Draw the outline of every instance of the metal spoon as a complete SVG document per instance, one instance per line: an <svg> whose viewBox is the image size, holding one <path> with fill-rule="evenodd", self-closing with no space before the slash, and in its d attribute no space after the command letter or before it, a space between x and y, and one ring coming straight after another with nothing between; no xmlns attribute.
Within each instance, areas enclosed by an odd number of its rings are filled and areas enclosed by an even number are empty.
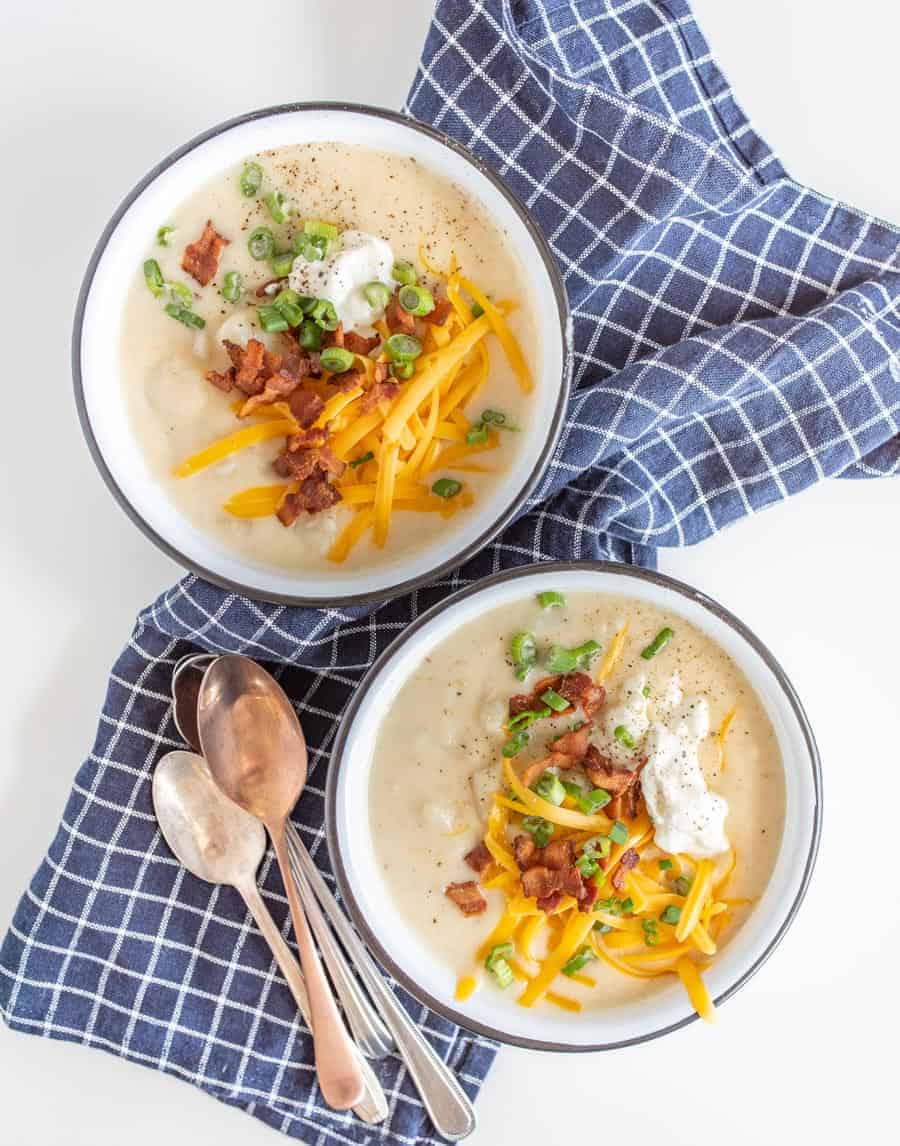
<svg viewBox="0 0 900 1146"><path fill-rule="evenodd" d="M191 751L172 751L160 760L154 772L152 788L153 802L162 833L174 855L196 877L208 882L232 885L238 890L267 942L286 980L300 1011L310 1028L309 1005L302 973L258 891L256 873L265 853L265 832L260 822L228 799L217 786L204 759ZM357 1055L365 1080L365 1093L354 1109L356 1116L370 1124L379 1123L387 1117L388 1107L384 1093L375 1074L357 1050Z"/></svg>
<svg viewBox="0 0 900 1146"><path fill-rule="evenodd" d="M220 657L205 670L198 705L198 728L203 752L215 781L227 796L262 822L270 836L285 885L310 1004L318 1080L325 1101L335 1109L347 1109L359 1101L365 1088L361 1068L318 956L291 871L284 826L303 789L307 773L307 755L303 733L290 702L271 676L248 658L231 654Z"/></svg>

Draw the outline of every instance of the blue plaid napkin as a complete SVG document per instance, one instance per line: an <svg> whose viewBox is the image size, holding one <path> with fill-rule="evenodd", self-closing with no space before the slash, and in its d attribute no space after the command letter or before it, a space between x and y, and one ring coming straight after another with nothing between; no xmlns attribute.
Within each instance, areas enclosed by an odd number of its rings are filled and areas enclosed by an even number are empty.
<svg viewBox="0 0 900 1146"><path fill-rule="evenodd" d="M299 710L311 749L312 778L295 816L308 846L330 879L321 826L324 776L338 716L372 659L423 609L472 579L506 566L550 558L608 557L651 565L656 547L690 544L827 476L884 476L900 470L900 231L796 183L748 124L683 0L440 1L409 99L409 111L472 147L528 205L549 239L565 278L574 318L576 389L560 446L528 509L496 542L444 581L382 606L347 610L295 609L255 604L189 576L144 612L112 673L95 745L79 772L56 838L16 912L0 954L0 1008L12 1028L90 1045L179 1076L292 1136L314 1143L433 1143L433 1133L399 1060L377 1065L392 1106L389 1122L374 1130L324 1107L313 1079L310 1045L288 991L235 892L197 882L179 867L160 838L151 809L150 776L157 757L179 744L168 699L172 665L190 648L239 651L272 663ZM496 1048L461 1032L400 993L405 1004L474 1097ZM271 910L288 934L286 903L269 860L260 875Z"/></svg>

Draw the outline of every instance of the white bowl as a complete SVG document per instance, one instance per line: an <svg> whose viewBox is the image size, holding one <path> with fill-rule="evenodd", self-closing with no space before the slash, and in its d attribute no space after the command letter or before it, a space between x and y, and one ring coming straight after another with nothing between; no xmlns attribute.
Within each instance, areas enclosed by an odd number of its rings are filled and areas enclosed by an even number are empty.
<svg viewBox="0 0 900 1146"><path fill-rule="evenodd" d="M369 775L378 725L399 690L429 652L463 624L497 606L547 589L625 594L680 614L719 643L750 680L771 719L783 758L786 800L784 833L774 871L759 903L704 976L717 1005L740 988L770 955L792 921L803 899L817 852L821 814L821 772L814 737L793 688L771 653L736 617L697 590L662 575L618 564L586 562L545 564L518 568L475 583L423 614L381 656L358 689L344 717L330 763L326 797L328 846L341 893L360 932L389 972L418 999L457 1024L503 1042L548 1050L598 1050L630 1045L674 1031L697 1017L677 981L640 1001L603 1010L587 1010L576 1016L522 1008L494 991L478 992L462 1005L453 1000L454 982L393 904L375 859L368 814Z"/></svg>
<svg viewBox="0 0 900 1146"><path fill-rule="evenodd" d="M73 332L73 374L80 421L94 458L110 489L135 523L167 554L205 578L249 596L294 604L349 604L394 595L432 579L477 553L510 519L542 476L560 434L570 386L571 362L567 302L561 278L548 245L523 206L491 171L457 142L404 116L377 108L339 104L298 104L259 110L212 128L162 161L128 195L107 226L90 261L80 293ZM119 322L136 270L146 255L148 236L190 194L251 153L292 144L333 140L413 156L425 166L456 183L481 204L507 235L528 279L539 324L540 355L534 370L536 385L529 425L510 468L455 529L419 550L367 570L336 567L326 573L279 570L246 560L194 526L171 502L151 473L134 440L119 379Z"/></svg>

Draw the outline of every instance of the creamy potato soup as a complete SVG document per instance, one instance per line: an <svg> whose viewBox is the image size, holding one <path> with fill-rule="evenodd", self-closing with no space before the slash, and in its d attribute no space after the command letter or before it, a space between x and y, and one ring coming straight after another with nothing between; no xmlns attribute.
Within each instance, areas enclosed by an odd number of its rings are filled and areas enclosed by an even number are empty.
<svg viewBox="0 0 900 1146"><path fill-rule="evenodd" d="M379 727L369 790L371 834L386 887L411 926L424 938L462 1000L476 990L500 990L523 1005L552 1005L570 1010L627 1003L680 977L697 1012L708 1018L713 1010L701 973L740 926L771 876L780 844L784 810L783 770L775 734L760 700L741 671L714 641L679 616L626 596L545 593L503 606L464 626L431 653L401 688Z"/></svg>
<svg viewBox="0 0 900 1146"><path fill-rule="evenodd" d="M538 329L523 272L503 233L469 195L409 157L330 142L290 147L249 157L185 202L151 235L126 306L121 331L121 372L134 433L152 472L181 512L228 548L261 564L290 569L326 569L343 560L362 565L418 547L457 526L507 466L527 424Z"/></svg>

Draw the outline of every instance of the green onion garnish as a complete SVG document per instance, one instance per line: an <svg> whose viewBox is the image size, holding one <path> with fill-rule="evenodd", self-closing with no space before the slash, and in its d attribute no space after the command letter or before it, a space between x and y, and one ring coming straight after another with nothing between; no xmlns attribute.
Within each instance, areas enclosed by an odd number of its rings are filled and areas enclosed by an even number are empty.
<svg viewBox="0 0 900 1146"><path fill-rule="evenodd" d="M285 222L289 213L284 196L280 191L275 190L265 196L264 201L273 220L277 223L281 224Z"/></svg>
<svg viewBox="0 0 900 1146"><path fill-rule="evenodd" d="M298 332L298 340L302 348L312 351L316 351L320 350L322 341L322 329L315 322L310 319L304 319L301 323Z"/></svg>
<svg viewBox="0 0 900 1146"><path fill-rule="evenodd" d="M486 426L481 423L476 423L467 431L465 440L468 445L479 445L487 443L489 439L489 432Z"/></svg>
<svg viewBox="0 0 900 1146"><path fill-rule="evenodd" d="M336 330L339 322L334 306L328 299L316 299L309 313L310 317L321 327L325 330L330 331Z"/></svg>
<svg viewBox="0 0 900 1146"><path fill-rule="evenodd" d="M170 225L163 225L158 228L156 235L157 244L163 247L167 247L170 245L169 240L171 235L175 232L176 228Z"/></svg>
<svg viewBox="0 0 900 1146"><path fill-rule="evenodd" d="M348 350L342 347L333 346L327 348L321 352L320 361L322 367L332 373L342 373L347 371L352 367L354 360L354 355Z"/></svg>
<svg viewBox="0 0 900 1146"><path fill-rule="evenodd" d="M642 689L642 694L645 698L649 698L651 694L651 690L649 685L645 685Z"/></svg>
<svg viewBox="0 0 900 1146"><path fill-rule="evenodd" d="M598 957L590 946L584 945L562 968L562 973L568 976L572 976L582 970L585 965Z"/></svg>
<svg viewBox="0 0 900 1146"><path fill-rule="evenodd" d="M485 960L485 968L490 969L499 958L511 958L514 953L514 945L512 941L505 941L492 947Z"/></svg>
<svg viewBox="0 0 900 1146"><path fill-rule="evenodd" d="M617 725L614 730L614 736L616 740L626 748L633 751L635 747L635 741L627 729L624 725Z"/></svg>
<svg viewBox="0 0 900 1146"><path fill-rule="evenodd" d="M544 800L557 806L561 805L566 796L566 792L557 775L548 771L543 774L533 786L533 791Z"/></svg>
<svg viewBox="0 0 900 1146"><path fill-rule="evenodd" d="M356 468L370 461L374 460L375 455L373 451L369 451L348 462L350 467L351 468Z"/></svg>
<svg viewBox="0 0 900 1146"><path fill-rule="evenodd" d="M673 868L673 861L669 859L660 859L658 862L658 866L660 871L664 871L669 870Z"/></svg>
<svg viewBox="0 0 900 1146"><path fill-rule="evenodd" d="M512 432L519 432L519 428L508 423L506 414L502 411L491 409L485 409L481 416L481 421L488 424L496 426L499 429L503 429Z"/></svg>
<svg viewBox="0 0 900 1146"><path fill-rule="evenodd" d="M305 220L303 227L304 234L311 237L322 238L330 242L335 241L339 235L339 231L336 225L320 220Z"/></svg>
<svg viewBox="0 0 900 1146"><path fill-rule="evenodd" d="M275 241L272 231L266 227L256 227L248 237L247 243L250 256L256 260L270 259L274 251Z"/></svg>
<svg viewBox="0 0 900 1146"><path fill-rule="evenodd" d="M320 261L326 257L333 245L330 240L319 236L311 236L301 232L294 235L292 242L292 246L295 253L303 256L306 260L311 262Z"/></svg>
<svg viewBox="0 0 900 1146"><path fill-rule="evenodd" d="M518 668L527 670L536 662L537 651L535 637L531 632L524 631L516 634L512 639L510 647L511 655Z"/></svg>
<svg viewBox="0 0 900 1146"><path fill-rule="evenodd" d="M513 758L521 752L528 742L530 738L528 732L523 729L518 729L513 734L503 745L501 750L504 757L509 758Z"/></svg>
<svg viewBox="0 0 900 1146"><path fill-rule="evenodd" d="M583 845L583 849L584 853L589 855L593 858L598 853L602 859L608 858L611 851L611 840L606 836L599 835L589 838Z"/></svg>
<svg viewBox="0 0 900 1146"><path fill-rule="evenodd" d="M511 967L505 958L500 957L496 959L492 966L488 969L490 974L500 989L505 989L510 986L514 978Z"/></svg>
<svg viewBox="0 0 900 1146"><path fill-rule="evenodd" d="M554 835L555 828L552 823L539 816L525 816L522 821L522 827L531 835L536 847L544 847Z"/></svg>
<svg viewBox="0 0 900 1146"><path fill-rule="evenodd" d="M260 325L264 331L272 333L285 331L289 329L289 322L280 309L273 305L260 305L257 309L257 315Z"/></svg>
<svg viewBox="0 0 900 1146"><path fill-rule="evenodd" d="M296 256L292 250L286 250L274 253L269 263L275 276L281 277L285 277L290 274Z"/></svg>
<svg viewBox="0 0 900 1146"><path fill-rule="evenodd" d="M473 318L477 318L481 316L485 313L483 308L478 302L474 302L471 307L471 313Z"/></svg>
<svg viewBox="0 0 900 1146"><path fill-rule="evenodd" d="M456 479L446 478L441 478L434 482L431 488L434 494L444 499L449 499L458 495L461 491L463 487L462 483Z"/></svg>
<svg viewBox="0 0 900 1146"><path fill-rule="evenodd" d="M576 799L583 794L584 789L576 782L565 780L560 780L566 793L571 798Z"/></svg>
<svg viewBox="0 0 900 1146"><path fill-rule="evenodd" d="M179 303L169 303L164 308L166 313L173 318L187 326L196 329L203 329L206 325L204 319L195 313L189 308Z"/></svg>
<svg viewBox="0 0 900 1146"><path fill-rule="evenodd" d="M681 907L674 905L668 905L662 912L660 916L660 920L665 923L672 924L677 924L681 917L682 911Z"/></svg>
<svg viewBox="0 0 900 1146"><path fill-rule="evenodd" d="M586 815L592 815L601 809L610 802L611 798L610 794L604 789L597 788L581 794L576 798L576 802L580 811Z"/></svg>
<svg viewBox="0 0 900 1146"><path fill-rule="evenodd" d="M419 357L422 352L422 343L414 336L400 333L391 335L385 342L384 349L388 357L393 361L408 361Z"/></svg>
<svg viewBox="0 0 900 1146"><path fill-rule="evenodd" d="M237 271L229 271L224 275L221 293L227 301L234 302L239 300L242 292L241 277Z"/></svg>
<svg viewBox="0 0 900 1146"><path fill-rule="evenodd" d="M673 881L673 887L677 894L685 897L689 894L693 881L690 877L681 875Z"/></svg>
<svg viewBox="0 0 900 1146"><path fill-rule="evenodd" d="M190 310L193 302L193 296L189 287L183 283L173 282L165 282L165 288L171 295L176 300Z"/></svg>
<svg viewBox="0 0 900 1146"><path fill-rule="evenodd" d="M537 594L537 600L539 605L544 609L555 607L565 607L566 600L563 594L555 591L546 591ZM482 416L482 421L489 420L484 416L491 411L485 411L485 415Z"/></svg>
<svg viewBox="0 0 900 1146"><path fill-rule="evenodd" d="M393 362L390 367L391 376L401 380L407 380L412 377L415 369L414 364L411 360Z"/></svg>
<svg viewBox="0 0 900 1146"><path fill-rule="evenodd" d="M384 283L375 281L369 283L364 286L363 291L365 297L370 306L375 309L382 310L387 306L390 301L391 295L391 289Z"/></svg>
<svg viewBox="0 0 900 1146"><path fill-rule="evenodd" d="M577 658L571 651L560 645L552 645L546 661L546 666L549 671L555 673L566 673L571 671L577 666Z"/></svg>
<svg viewBox="0 0 900 1146"><path fill-rule="evenodd" d="M623 822L616 820L609 832L609 837L615 844L622 844L628 839L628 830L626 826Z"/></svg>
<svg viewBox="0 0 900 1146"><path fill-rule="evenodd" d="M409 262L403 261L399 261L394 264L391 274L393 280L403 285L415 285L417 278L415 270Z"/></svg>
<svg viewBox="0 0 900 1146"><path fill-rule="evenodd" d="M306 315L311 315L320 302L327 302L327 300L319 300L312 296L298 296L298 304Z"/></svg>
<svg viewBox="0 0 900 1146"><path fill-rule="evenodd" d="M666 627L659 631L651 643L641 651L642 659L649 660L659 653L672 638L675 632L670 628Z"/></svg>
<svg viewBox="0 0 900 1146"><path fill-rule="evenodd" d="M583 878L588 879L595 875L599 870L599 864L591 857L587 855L582 855L576 862L575 866L578 868Z"/></svg>
<svg viewBox="0 0 900 1146"><path fill-rule="evenodd" d="M634 908L634 904L633 899L629 896L621 901L621 909L623 914L627 914L632 912Z"/></svg>
<svg viewBox="0 0 900 1146"><path fill-rule="evenodd" d="M278 305L278 308L287 320L291 328L298 328L304 320L302 310L295 303L285 302Z"/></svg>
<svg viewBox="0 0 900 1146"><path fill-rule="evenodd" d="M162 274L161 269L157 261L151 258L146 260L143 264L143 272L145 280L147 286L155 297L159 297L165 288L165 281Z"/></svg>
<svg viewBox="0 0 900 1146"><path fill-rule="evenodd" d="M256 163L249 163L244 166L239 180L239 184L242 195L249 198L256 196L260 188L262 182L263 174L262 168Z"/></svg>
<svg viewBox="0 0 900 1146"><path fill-rule="evenodd" d="M570 703L556 691L551 688L541 694L540 700L555 712L561 712L565 711L570 707Z"/></svg>
<svg viewBox="0 0 900 1146"><path fill-rule="evenodd" d="M415 316L422 317L432 312L435 307L434 299L430 291L422 287L414 285L403 285L398 292L398 300L401 307L409 313Z"/></svg>
<svg viewBox="0 0 900 1146"><path fill-rule="evenodd" d="M609 924L597 921L593 926L593 930L601 934L604 934L613 931L613 927Z"/></svg>
<svg viewBox="0 0 900 1146"><path fill-rule="evenodd" d="M656 920L646 919L642 920L645 944L649 946L656 946L659 942L658 928Z"/></svg>
<svg viewBox="0 0 900 1146"><path fill-rule="evenodd" d="M537 721L551 715L551 710L547 707L543 707L537 710L530 709L523 712L514 717L510 718L505 727L509 732L513 732L519 729L529 728Z"/></svg>

